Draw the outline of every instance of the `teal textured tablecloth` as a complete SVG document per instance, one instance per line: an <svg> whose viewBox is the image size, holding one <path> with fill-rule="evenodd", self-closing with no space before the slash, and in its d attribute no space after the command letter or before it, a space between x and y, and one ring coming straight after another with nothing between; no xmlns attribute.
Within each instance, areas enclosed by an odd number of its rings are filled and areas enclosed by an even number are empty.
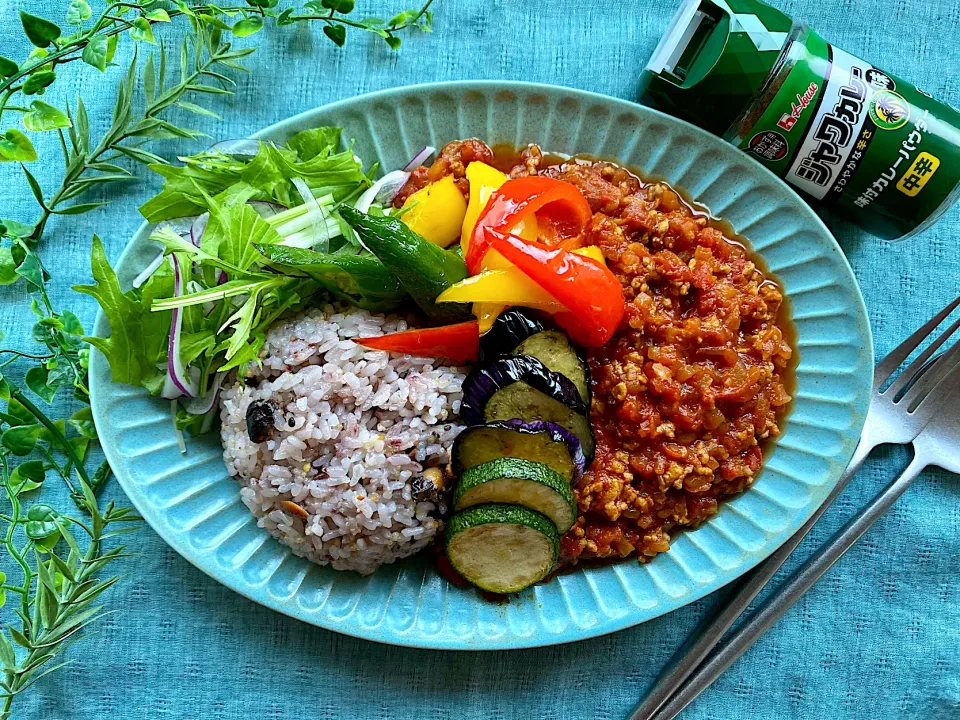
<svg viewBox="0 0 960 720"><path fill-rule="evenodd" d="M631 630L594 640L550 649L481 654L411 651L348 638L305 625L255 605L205 577L146 528L133 537L141 556L127 563L125 579L107 597L115 613L102 624L101 633L70 650L76 663L42 680L17 707L15 717L27 720L86 720L90 718L203 720L392 719L622 718L713 601L712 597ZM960 478L931 470L789 615L682 716L696 720L762 719L960 718ZM605 0L583 1L436 0L436 33L406 37L400 54L391 54L375 39L353 35L345 50L337 50L314 29L272 30L256 38L262 46L249 62L252 72L234 98L213 104L227 119L198 124L216 138L237 137L314 106L368 91L424 81L463 79L521 79L563 84L633 99L639 74L674 9L674 2ZM778 3L784 11L815 26L827 39L959 106L960 4L957 0L792 0ZM960 290L960 210L954 208L936 227L906 244L882 243L848 226L832 224L863 288L879 354L885 353ZM69 285L87 281L91 234L100 233L113 260L140 222L135 207L159 187L155 178L141 185L110 191L110 207L50 224L43 251L54 272L54 304L72 308L90 328L96 305L68 290ZM905 463L905 451L878 452L798 553L806 555ZM113 82L94 82L91 69L72 66L52 97L83 91L96 128L105 125L112 107ZM27 348L30 322L21 287L0 289L0 323L13 346ZM31 198L15 167L0 165L1 216L30 220L35 212ZM12 23L20 6L40 15L62 16L65 2L0 0L0 16ZM10 23L3 28L3 54L18 58L22 52ZM358 2L384 16L414 1ZM41 166L36 172L43 185L55 183L59 169ZM123 500L116 484L108 492Z"/></svg>

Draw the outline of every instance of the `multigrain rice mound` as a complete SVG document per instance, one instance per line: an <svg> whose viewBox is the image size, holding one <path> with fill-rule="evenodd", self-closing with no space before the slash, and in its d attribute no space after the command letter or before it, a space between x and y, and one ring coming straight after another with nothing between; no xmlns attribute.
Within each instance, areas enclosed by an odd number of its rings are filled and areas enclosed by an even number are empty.
<svg viewBox="0 0 960 720"><path fill-rule="evenodd" d="M451 445L463 426L457 423L464 369L439 365L434 359L393 355L359 346L353 339L406 330L404 318L337 306L328 306L276 323L268 333L261 355L262 367L254 366L223 393L221 409L223 454L229 473L241 482L241 498L263 527L298 555L336 569L370 574L379 566L416 553L430 543L442 529L443 501L414 492L414 482L426 467L447 466ZM255 402L251 415L266 419L254 433L262 442L254 442L248 433L247 414Z"/></svg>

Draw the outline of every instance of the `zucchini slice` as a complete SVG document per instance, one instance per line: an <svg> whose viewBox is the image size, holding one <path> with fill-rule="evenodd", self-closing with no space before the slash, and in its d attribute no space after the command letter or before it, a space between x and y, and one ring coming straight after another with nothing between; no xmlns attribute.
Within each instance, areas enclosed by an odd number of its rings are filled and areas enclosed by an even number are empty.
<svg viewBox="0 0 960 720"><path fill-rule="evenodd" d="M445 534L447 556L454 568L467 580L479 588L494 593L509 593L518 592L534 584L551 572L558 559L560 537L553 522L544 515L524 507L502 504L489 504L471 507L455 514L448 523Z"/></svg>
<svg viewBox="0 0 960 720"><path fill-rule="evenodd" d="M556 330L547 330L532 334L511 351L516 354L532 356L538 359L550 370L565 376L577 387L585 404L589 408L591 400L589 372L587 364L574 348L564 333Z"/></svg>
<svg viewBox="0 0 960 720"><path fill-rule="evenodd" d="M456 439L452 452L455 474L460 475L469 468L505 457L523 459L545 464L571 484L580 478L585 469L585 461L579 440L564 428L553 423L539 421L527 422L517 419L467 427Z"/></svg>
<svg viewBox="0 0 960 720"><path fill-rule="evenodd" d="M541 513L552 521L560 534L567 532L576 521L577 509L573 494L567 481L544 464L513 458L502 458L469 469L461 477L454 496L454 510L459 511L474 506L490 503L500 503L523 506Z"/></svg>
<svg viewBox="0 0 960 720"><path fill-rule="evenodd" d="M579 440L588 465L592 461L595 445L594 437L587 417L569 406L531 386L525 382L520 381L507 385L493 394L484 406L484 422L489 422L519 418L526 420L541 420L555 423L567 429Z"/></svg>

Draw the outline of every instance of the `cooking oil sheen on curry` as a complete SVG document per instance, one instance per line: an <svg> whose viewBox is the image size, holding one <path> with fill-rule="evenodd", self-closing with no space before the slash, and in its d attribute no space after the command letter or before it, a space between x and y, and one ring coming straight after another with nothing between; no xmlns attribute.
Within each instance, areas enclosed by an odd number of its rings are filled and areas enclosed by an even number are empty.
<svg viewBox="0 0 960 720"><path fill-rule="evenodd" d="M643 75L643 100L719 134L748 153L811 199L884 239L901 239L917 233L932 224L960 196L960 113L915 86L826 42L812 30L757 0L686 0L675 16Z"/></svg>

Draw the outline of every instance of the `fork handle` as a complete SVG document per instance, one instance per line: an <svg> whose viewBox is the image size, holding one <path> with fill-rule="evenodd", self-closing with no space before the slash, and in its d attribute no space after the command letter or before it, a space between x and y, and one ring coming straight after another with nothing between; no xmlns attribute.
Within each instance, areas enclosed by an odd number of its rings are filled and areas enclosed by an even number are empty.
<svg viewBox="0 0 960 720"><path fill-rule="evenodd" d="M840 494L876 445L865 432L848 467L835 487L806 523L775 552L752 571L722 601L718 611L700 624L674 654L652 688L630 714L627 720L650 720L661 706L680 689L683 683L697 668L736 620L769 582L822 515Z"/></svg>
<svg viewBox="0 0 960 720"><path fill-rule="evenodd" d="M753 615L744 621L690 676L686 683L662 707L650 720L672 720L747 650L799 600L882 515L886 513L929 463L929 459L917 454L901 476L890 483L823 545L762 604Z"/></svg>

